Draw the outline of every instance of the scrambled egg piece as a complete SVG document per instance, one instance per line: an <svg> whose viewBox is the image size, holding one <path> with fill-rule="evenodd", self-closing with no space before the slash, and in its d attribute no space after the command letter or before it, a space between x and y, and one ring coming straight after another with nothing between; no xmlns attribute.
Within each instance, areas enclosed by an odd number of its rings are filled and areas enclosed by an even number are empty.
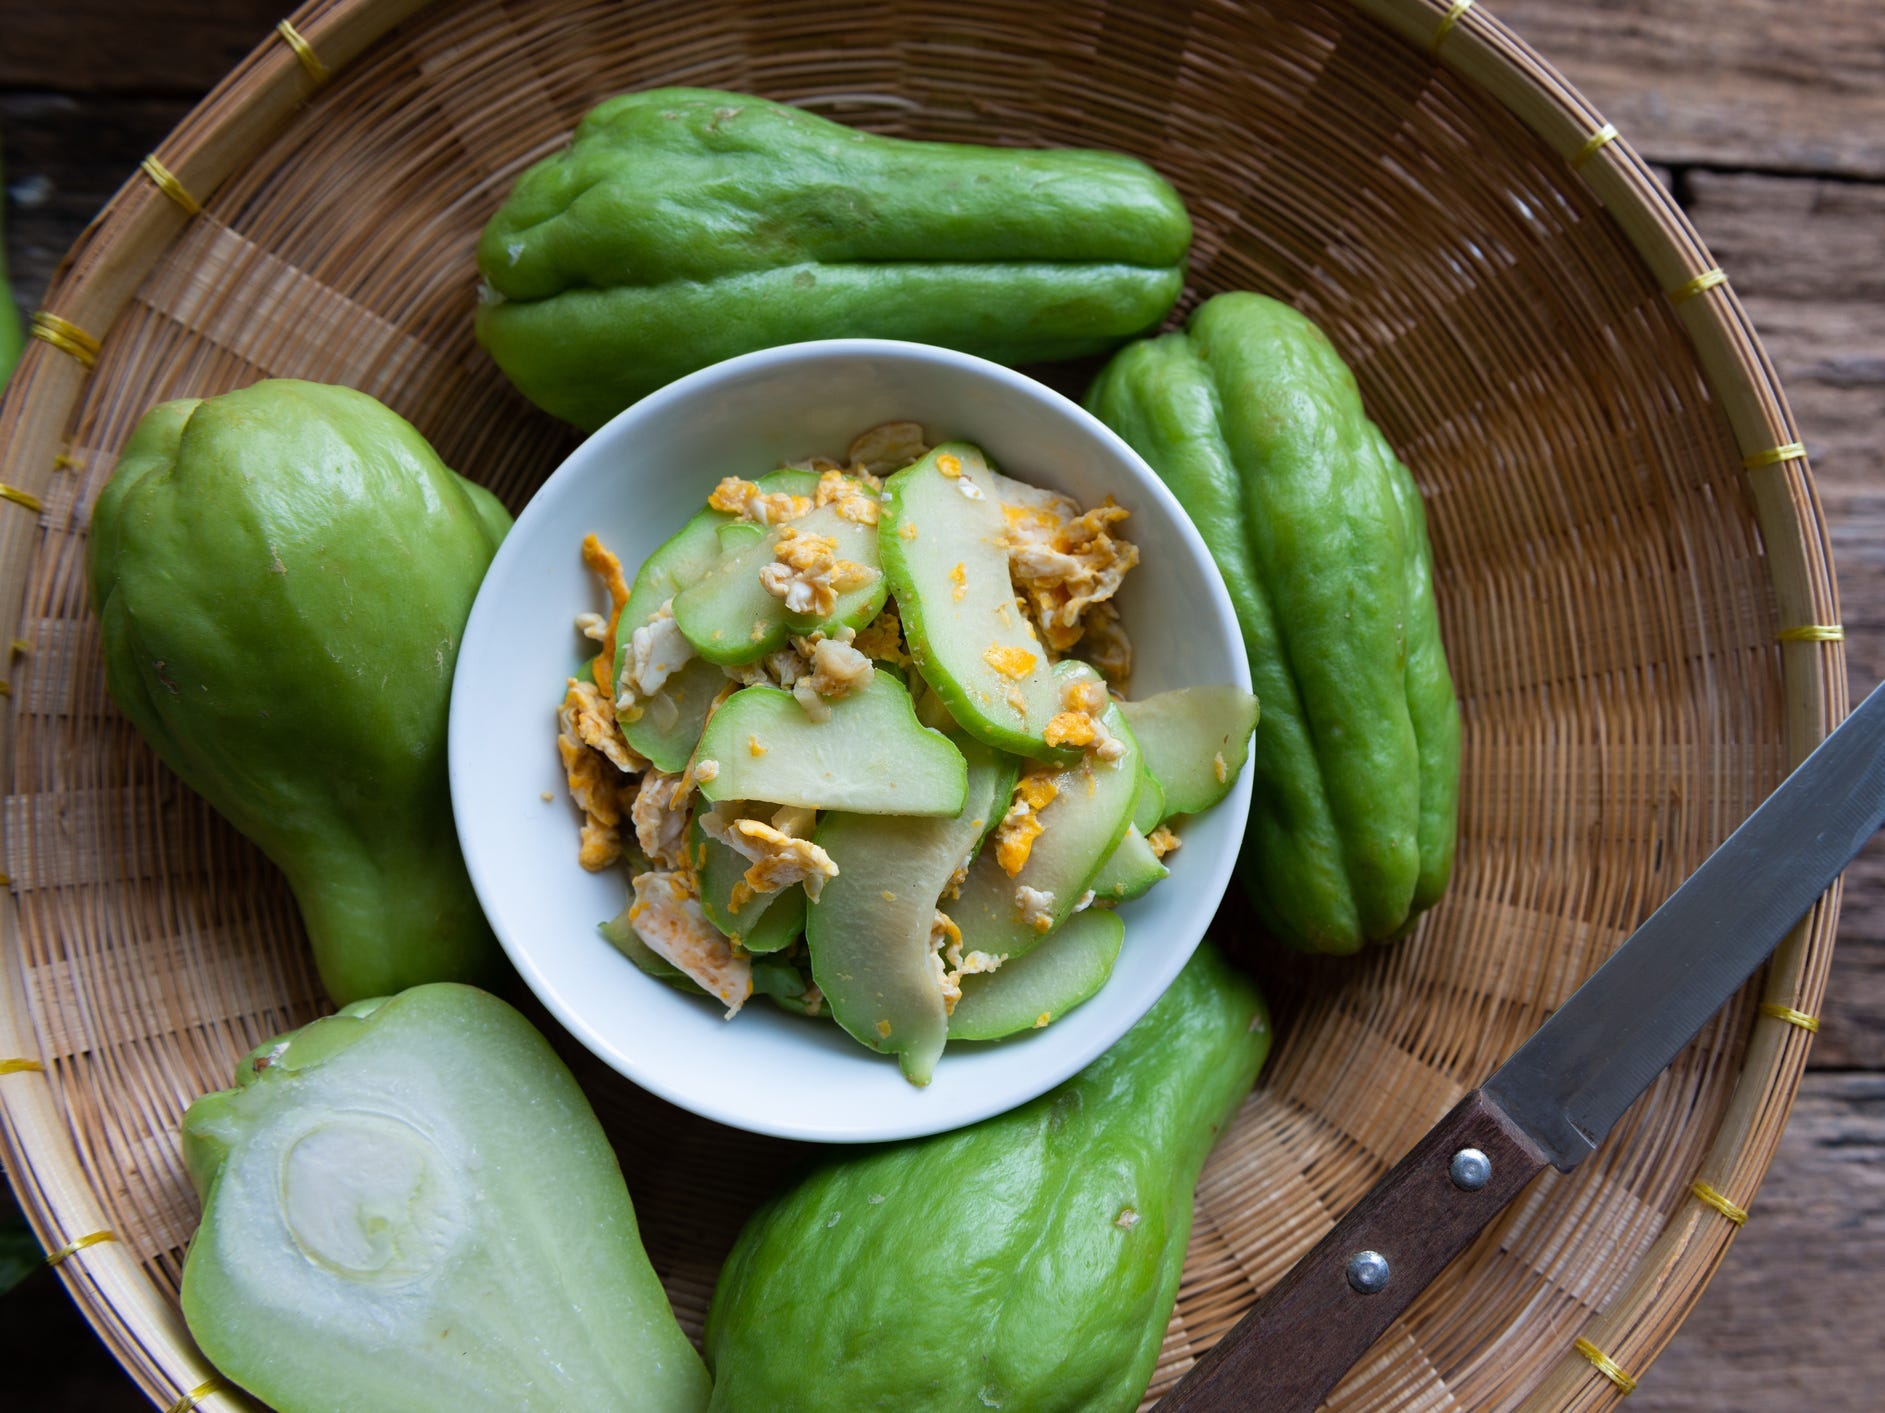
<svg viewBox="0 0 1885 1413"><path fill-rule="evenodd" d="M629 657L620 678L616 709L631 720L637 720L646 702L658 694L671 676L695 656L694 647L681 632L674 618L671 597L645 623L634 630L630 638Z"/></svg>
<svg viewBox="0 0 1885 1413"><path fill-rule="evenodd" d="M799 640L798 647L807 653L810 670L796 679L792 687L793 694L814 722L829 718L829 702L841 699L868 686L875 674L872 660L844 640L814 635L813 640Z"/></svg>
<svg viewBox="0 0 1885 1413"><path fill-rule="evenodd" d="M1085 629L1081 641L1081 655L1111 683L1120 686L1129 681L1132 664L1132 647L1120 621L1117 605L1112 600L1103 600L1089 605L1085 617Z"/></svg>
<svg viewBox="0 0 1885 1413"><path fill-rule="evenodd" d="M635 785L628 773L648 764L623 743L605 702L592 683L570 677L568 694L558 713L559 727L557 746L571 798L583 812L578 860L586 870L599 871L614 863L622 853L619 829L627 796Z"/></svg>
<svg viewBox="0 0 1885 1413"><path fill-rule="evenodd" d="M838 876L838 868L827 852L804 836L810 830L814 815L809 809L786 807L775 813L771 824L756 819L728 818L718 809L701 816L702 831L752 861L741 881L754 892L772 893L803 882L808 900L816 902L826 879Z"/></svg>
<svg viewBox="0 0 1885 1413"><path fill-rule="evenodd" d="M912 464L926 454L928 449L922 424L911 421L893 421L868 429L853 440L847 452L853 473L875 480Z"/></svg>
<svg viewBox="0 0 1885 1413"><path fill-rule="evenodd" d="M1040 890L1022 884L1015 891L1014 902L1024 921L1035 930L1042 933L1048 932L1053 926L1052 913L1057 900L1052 890Z"/></svg>
<svg viewBox="0 0 1885 1413"><path fill-rule="evenodd" d="M817 1017L822 1013L824 1001L823 994L814 982L807 980L802 996L797 1000L807 1017Z"/></svg>
<svg viewBox="0 0 1885 1413"><path fill-rule="evenodd" d="M882 478L918 460L928 451L923 427L917 422L895 421L872 427L854 438L846 453L849 465L842 465L820 455L786 463L789 468L820 472L839 471L862 482L873 491L881 490Z"/></svg>
<svg viewBox="0 0 1885 1413"><path fill-rule="evenodd" d="M784 492L764 492L753 482L730 476L722 479L708 498L708 507L725 513L734 514L743 520L765 525L777 524L802 517L814 507L811 498Z"/></svg>
<svg viewBox="0 0 1885 1413"><path fill-rule="evenodd" d="M1110 765L1117 764L1124 754L1124 743L1110 734L1101 719L1107 705L1107 691L1099 682L1069 682L1062 692L1062 711L1050 719L1044 733L1046 743L1056 746L1078 746L1090 756Z"/></svg>
<svg viewBox="0 0 1885 1413"><path fill-rule="evenodd" d="M632 882L636 898L627 915L637 935L647 946L725 1004L727 1019L735 1015L752 992L750 959L734 951L728 939L708 921L700 907L692 877L684 872L648 872L637 875Z"/></svg>
<svg viewBox="0 0 1885 1413"><path fill-rule="evenodd" d="M1008 954L996 955L977 950L963 954L961 931L946 913L936 909L933 915L929 940L929 963L943 1000L946 1014L951 1014L961 997L960 983L964 976L993 972L1008 959Z"/></svg>
<svg viewBox="0 0 1885 1413"><path fill-rule="evenodd" d="M591 669L592 679L601 690L612 693L615 669L613 648L619 617L630 596L630 588L618 557L604 547L592 532L584 538L581 549L584 564L602 579L610 595L612 608L601 636L597 638L602 650L593 661Z"/></svg>
<svg viewBox="0 0 1885 1413"><path fill-rule="evenodd" d="M631 773L644 769L649 762L629 745L623 737L607 700L593 683L569 677L567 694L559 713L559 721L563 731L591 749L600 753L622 773Z"/></svg>
<svg viewBox="0 0 1885 1413"><path fill-rule="evenodd" d="M1038 659L1035 654L1014 646L992 645L983 654L984 661L996 671L1012 679L1019 679L1027 676L1033 669Z"/></svg>
<svg viewBox="0 0 1885 1413"><path fill-rule="evenodd" d="M868 492L862 484L838 469L822 471L815 493L815 503L819 508L836 503L839 516L856 524L875 526L880 522L881 506L877 498Z"/></svg>
<svg viewBox="0 0 1885 1413"><path fill-rule="evenodd" d="M1047 771L1029 771L1019 778L1011 804L996 829L996 858L999 865L1011 878L1017 875L1028 859L1034 842L1044 831L1037 814L1058 795L1058 785Z"/></svg>
<svg viewBox="0 0 1885 1413"><path fill-rule="evenodd" d="M1182 840L1167 825L1161 824L1147 836L1147 841L1156 857L1161 859L1180 848Z"/></svg>
<svg viewBox="0 0 1885 1413"><path fill-rule="evenodd" d="M674 775L650 768L643 776L632 806L631 815L639 845L651 860L675 869L686 869L689 865L686 845L688 818L688 799L692 792L693 780L688 774Z"/></svg>
<svg viewBox="0 0 1885 1413"><path fill-rule="evenodd" d="M905 646L899 617L894 604L887 604L883 611L862 630L854 635L851 645L870 658L901 666L910 666L914 663Z"/></svg>
<svg viewBox="0 0 1885 1413"><path fill-rule="evenodd" d="M1140 561L1137 546L1111 533L1129 514L1109 498L1103 505L1070 517L1058 513L1063 506L1050 502L1004 504L1011 577L1048 644L1060 653L1069 650L1085 633L1084 616L1093 605L1109 600L1116 593L1125 574Z"/></svg>
<svg viewBox="0 0 1885 1413"><path fill-rule="evenodd" d="M837 540L828 536L801 533L788 525L781 531L775 547L775 561L761 568L759 578L769 595L782 599L791 613L829 616L839 595L874 583L881 573L876 568L837 558Z"/></svg>

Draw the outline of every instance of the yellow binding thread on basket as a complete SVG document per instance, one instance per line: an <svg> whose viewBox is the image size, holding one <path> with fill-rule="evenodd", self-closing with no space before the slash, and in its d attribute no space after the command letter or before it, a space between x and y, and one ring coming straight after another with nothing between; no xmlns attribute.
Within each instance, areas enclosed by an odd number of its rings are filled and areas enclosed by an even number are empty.
<svg viewBox="0 0 1885 1413"><path fill-rule="evenodd" d="M1680 304L1710 289L1726 283L1728 277L1721 268L1715 267L1668 291L1667 296L1673 304Z"/></svg>
<svg viewBox="0 0 1885 1413"><path fill-rule="evenodd" d="M37 514L43 511L43 504L37 496L19 488L0 483L0 500L9 501Z"/></svg>
<svg viewBox="0 0 1885 1413"><path fill-rule="evenodd" d="M1808 624L1781 629L1774 635L1777 641L1784 643L1840 642L1845 638L1843 626L1835 625Z"/></svg>
<svg viewBox="0 0 1885 1413"><path fill-rule="evenodd" d="M1793 460L1806 458L1807 449L1804 443L1796 441L1770 448L1743 458L1743 468L1752 471Z"/></svg>
<svg viewBox="0 0 1885 1413"><path fill-rule="evenodd" d="M1745 1224L1749 1216L1748 1210L1735 1203L1719 1190L1704 1181L1698 1179L1691 1184L1690 1191L1696 1198L1716 1210L1738 1227Z"/></svg>
<svg viewBox="0 0 1885 1413"><path fill-rule="evenodd" d="M47 1255L47 1265L56 1267L75 1254L94 1245L106 1242L114 1242L120 1240L114 1232L107 1230L91 1233L73 1240Z"/></svg>
<svg viewBox="0 0 1885 1413"><path fill-rule="evenodd" d="M1820 1021L1816 1016L1779 1003L1767 1002L1758 1007L1760 1013L1815 1034L1820 1031Z"/></svg>
<svg viewBox="0 0 1885 1413"><path fill-rule="evenodd" d="M0 1076L18 1073L43 1073L45 1068L41 1061L23 1058L0 1059Z"/></svg>
<svg viewBox="0 0 1885 1413"><path fill-rule="evenodd" d="M287 44L315 84L323 84L330 78L330 71L320 59L309 43L287 19L278 22L277 32Z"/></svg>
<svg viewBox="0 0 1885 1413"><path fill-rule="evenodd" d="M1570 167L1575 171L1579 170L1604 147L1618 138L1620 134L1614 124L1606 123L1592 135L1569 160Z"/></svg>
<svg viewBox="0 0 1885 1413"><path fill-rule="evenodd" d="M184 1394L170 1406L168 1413L191 1413L204 1397L223 1390L228 1386L219 1378L213 1375Z"/></svg>
<svg viewBox="0 0 1885 1413"><path fill-rule="evenodd" d="M1442 43L1453 30L1464 15L1472 6L1474 0L1454 0L1447 12L1440 22L1428 45L1428 53L1437 54Z"/></svg>
<svg viewBox="0 0 1885 1413"><path fill-rule="evenodd" d="M1586 1339L1579 1337L1574 1342L1574 1348L1626 1396L1635 1391L1638 1382L1612 1359Z"/></svg>
<svg viewBox="0 0 1885 1413"><path fill-rule="evenodd" d="M147 175L160 191L192 217L202 214L202 206L183 186L179 180L153 153L145 157L140 164L140 169Z"/></svg>
<svg viewBox="0 0 1885 1413"><path fill-rule="evenodd" d="M14 655L26 655L30 653L32 644L23 638L13 638L11 642L11 650Z"/></svg>
<svg viewBox="0 0 1885 1413"><path fill-rule="evenodd" d="M74 357L87 371L94 369L101 347L99 340L74 324L46 310L39 310L32 315L30 334Z"/></svg>

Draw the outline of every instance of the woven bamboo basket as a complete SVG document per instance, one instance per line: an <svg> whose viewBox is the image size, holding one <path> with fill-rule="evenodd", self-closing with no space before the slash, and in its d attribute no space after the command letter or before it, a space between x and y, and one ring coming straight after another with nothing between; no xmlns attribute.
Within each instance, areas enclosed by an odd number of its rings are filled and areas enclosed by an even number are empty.
<svg viewBox="0 0 1885 1413"><path fill-rule="evenodd" d="M516 510L575 440L514 394L472 339L473 241L515 177L604 95L658 83L723 87L801 103L871 131L959 141L1116 147L1150 160L1181 190L1198 227L1186 308L1222 288L1256 288L1293 301L1329 329L1429 501L1441 614L1466 721L1461 862L1450 895L1409 940L1354 960L1307 961L1258 945L1233 903L1217 932L1263 979L1279 1016L1276 1057L1206 1168L1184 1281L1150 1396L1170 1385L1431 1124L1539 1023L1844 714L1843 667L1828 541L1791 415L1733 289L1630 145L1519 40L1469 0L1212 0L1162 7L1110 3L877 5L709 0L684 6L592 0L315 0L253 52L129 180L66 260L0 417L0 621L15 627L1 742L6 890L0 894L0 1124L7 1170L70 1289L131 1376L160 1406L241 1407L189 1343L175 1299L196 1211L175 1138L181 1110L257 1042L323 1010L289 892L267 862L162 768L109 703L81 574L89 508L138 416L154 401L288 375L348 383L385 400ZM1331 1396L1339 1409L1599 1408L1627 1393L1700 1295L1765 1174L1800 1075L1834 940L1835 891L1574 1176L1544 1175L1411 1310ZM793 1149L694 1120L570 1054L620 1152L650 1251L685 1327L696 1335L730 1235Z"/></svg>

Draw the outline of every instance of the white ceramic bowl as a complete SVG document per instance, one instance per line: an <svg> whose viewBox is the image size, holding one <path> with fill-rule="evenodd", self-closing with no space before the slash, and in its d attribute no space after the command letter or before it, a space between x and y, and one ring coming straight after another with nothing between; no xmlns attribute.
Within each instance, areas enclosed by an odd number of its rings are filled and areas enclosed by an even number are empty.
<svg viewBox="0 0 1885 1413"><path fill-rule="evenodd" d="M621 558L628 575L696 510L722 475L753 476L814 453L841 459L854 434L886 420L920 420L931 439L977 442L1006 473L1094 504L1110 493L1132 513L1124 528L1143 553L1118 599L1136 654L1130 696L1212 681L1249 685L1248 665L1231 604L1203 543L1177 502L1125 443L1074 403L1026 377L984 360L920 344L845 339L782 347L732 359L681 379L623 412L581 445L535 494L489 568L471 615L456 667L450 722L450 777L457 826L472 879L495 932L522 976L560 1022L621 1074L673 1103L715 1120L761 1133L819 1141L875 1141L938 1132L1005 1111L1067 1078L1104 1050L1151 1006L1195 949L1228 883L1249 807L1249 768L1223 803L1185 825L1169 878L1120 910L1126 937L1112 977L1096 996L1044 1029L995 1044L950 1044L926 1089L907 1083L893 1058L869 1051L830 1023L790 1016L758 997L730 1022L712 1000L685 995L641 973L596 933L628 897L622 872L586 873L577 863L578 814L568 797L553 738L566 680L594 651L572 625L579 612L607 610L606 594L580 561L580 541L592 531Z"/></svg>

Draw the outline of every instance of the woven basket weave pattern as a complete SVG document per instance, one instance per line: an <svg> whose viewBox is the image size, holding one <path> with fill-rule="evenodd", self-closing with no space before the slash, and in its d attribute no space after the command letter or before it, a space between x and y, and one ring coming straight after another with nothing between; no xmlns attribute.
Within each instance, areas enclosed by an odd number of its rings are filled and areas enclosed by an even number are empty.
<svg viewBox="0 0 1885 1413"><path fill-rule="evenodd" d="M391 33L370 7L328 2L295 17L334 77L317 88L277 40L225 85L291 85L311 101L197 198L205 213L111 261L96 240L53 293L135 284L58 434L67 462L42 484L38 535L6 568L21 598L4 831L18 913L0 944L18 955L15 1031L37 1045L71 1151L27 1142L19 1112L8 1119L47 1225L66 1183L85 1188L130 1261L120 1295L71 1278L131 1371L165 1403L203 1378L175 1349L174 1295L196 1208L176 1150L180 1112L253 1045L323 1009L292 900L272 867L157 763L109 702L82 573L88 510L137 418L154 402L286 375L346 383L384 399L515 510L577 440L515 394L471 337L476 235L521 168L556 148L595 101L628 88L681 84L764 93L878 133L1015 145L1109 146L1146 158L1181 190L1198 229L1183 312L1219 289L1254 288L1290 300L1324 326L1354 366L1367 404L1426 494L1442 621L1466 719L1460 863L1451 894L1408 941L1352 961L1298 959L1256 947L1234 904L1219 935L1267 984L1281 1035L1271 1068L1206 1168L1187 1272L1152 1393L1168 1385L1458 1097L1491 1070L1766 793L1838 704L1838 645L1776 646L1785 597L1836 623L1818 513L1797 462L1744 472L1749 426L1785 421L1784 406L1712 380L1662 262L1692 257L1685 227L1647 254L1643 226L1679 218L1598 198L1641 165L1618 143L1579 170L1513 113L1525 105L1438 62L1406 33L1434 30L1445 7L1380 2L1393 28L1343 3L1019 6L474 3L426 8ZM1544 1177L1422 1299L1337 1393L1344 1409L1601 1403L1619 1395L1571 1345L1607 1309L1638 1366L1667 1338L1726 1242L1688 1188L1705 1171L1747 1202L1782 1122L1804 1043L1743 993L1576 1175ZM651 1254L689 1331L698 1332L721 1255L768 1180L798 1150L683 1116L596 1067L558 1036L618 1144ZM1824 906L1778 967L1789 1004L1816 1000L1836 909ZM29 424L71 373L38 348L0 426ZM185 186L223 137L214 97L165 149ZM1501 39L1473 16L1445 40L1467 54ZM1806 578L1777 592L1776 527ZM1768 377L1758 347L1744 336L1722 355ZM119 202L166 201L139 175ZM1087 369L1042 370L1076 395Z"/></svg>

